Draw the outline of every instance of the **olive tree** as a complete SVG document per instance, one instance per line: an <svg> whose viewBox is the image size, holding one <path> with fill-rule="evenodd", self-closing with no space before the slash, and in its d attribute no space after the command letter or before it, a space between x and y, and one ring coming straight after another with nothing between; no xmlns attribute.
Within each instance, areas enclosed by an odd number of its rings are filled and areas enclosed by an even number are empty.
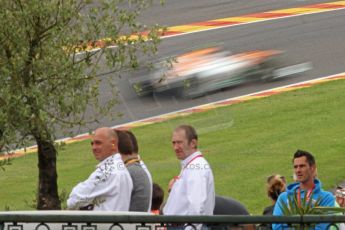
<svg viewBox="0 0 345 230"><path fill-rule="evenodd" d="M13 0L0 0L0 133L0 145L3 151L7 151L24 146L29 143L36 143L38 148L38 180L37 209L60 209L60 203L58 193L56 164L57 148L54 144L58 131L69 130L77 125L83 126L90 122L96 121L99 117L107 115L116 102L116 90L112 80L108 79L111 84L108 94L113 92L113 96L109 96L100 100L100 84L107 79L99 75L105 64L115 72L138 66L138 57L144 55L149 57L155 54L159 40L158 33L161 29L155 25L149 27L139 23L138 18L142 11L152 3L145 0ZM85 112L92 110L92 116L85 116Z"/></svg>

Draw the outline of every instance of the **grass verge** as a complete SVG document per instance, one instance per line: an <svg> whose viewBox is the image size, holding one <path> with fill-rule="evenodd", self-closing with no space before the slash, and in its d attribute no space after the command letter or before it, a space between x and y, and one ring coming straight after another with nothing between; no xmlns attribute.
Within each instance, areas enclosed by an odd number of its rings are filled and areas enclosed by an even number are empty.
<svg viewBox="0 0 345 230"><path fill-rule="evenodd" d="M267 176L277 173L287 176L289 182L292 182L292 156L296 149L303 149L311 152L315 155L318 167L318 173L325 189L329 189L345 178L344 164L345 134L345 102L344 98L345 86L345 80L339 80L289 92L262 99L250 101L184 117L173 119L165 122L137 128L133 130L138 139L141 155L153 175L153 179L165 189L170 178L179 173L179 163L176 159L172 150L170 141L173 128L182 123L187 123L195 126L199 134L199 147L212 166L214 172L217 194L230 196L239 200L246 206L252 214L261 214L264 207L271 204L265 193L265 183ZM13 165L6 166L6 170L0 172L0 210L4 210L8 207L12 210L25 210L30 209L28 203L32 203L35 198L35 192L37 184L37 156L32 153L22 158L13 160ZM89 141L69 144L59 151L58 162L59 188L64 189L69 193L75 184L86 179L93 170L96 163L90 150Z"/></svg>

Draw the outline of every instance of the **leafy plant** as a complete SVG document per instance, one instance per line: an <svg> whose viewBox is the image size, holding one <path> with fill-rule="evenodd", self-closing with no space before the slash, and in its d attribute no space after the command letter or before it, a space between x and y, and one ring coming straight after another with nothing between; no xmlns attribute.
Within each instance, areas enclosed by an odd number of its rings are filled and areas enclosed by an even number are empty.
<svg viewBox="0 0 345 230"><path fill-rule="evenodd" d="M313 214L316 206L317 208L320 204L321 198L320 196L313 204L313 199L307 199L307 197L305 197L301 198L301 204L299 204L297 195L296 191L295 191L293 196L289 196L287 197L288 199L286 204L282 199L279 205L282 211L284 216L298 215ZM310 197L312 197L313 193L312 192Z"/></svg>
<svg viewBox="0 0 345 230"><path fill-rule="evenodd" d="M307 197L305 197L301 198L301 204L299 204L297 195L296 191L295 191L293 196L288 196L288 202L281 201L279 205L283 213L283 215L287 216L296 215L314 215L331 214L343 212L345 212L345 208L339 207L330 207L320 206L321 199L321 195L314 203L313 199L307 199ZM312 197L314 193L311 193L310 197Z"/></svg>
<svg viewBox="0 0 345 230"><path fill-rule="evenodd" d="M338 214L344 212L345 212L345 208L339 207L330 207L320 206L321 201L322 197L320 195L316 201L312 200L313 195L313 191L310 195L310 198L306 197L299 199L297 195L297 194L296 190L293 195L294 196L288 196L288 199L286 204L282 199L279 205L280 207L284 216L301 215L317 215ZM315 224L292 224L293 229L307 229L315 227Z"/></svg>

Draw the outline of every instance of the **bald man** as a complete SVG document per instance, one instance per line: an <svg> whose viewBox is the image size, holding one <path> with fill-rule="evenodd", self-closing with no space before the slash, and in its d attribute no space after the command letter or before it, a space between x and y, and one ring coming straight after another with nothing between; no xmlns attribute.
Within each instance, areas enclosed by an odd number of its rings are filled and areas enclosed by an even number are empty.
<svg viewBox="0 0 345 230"><path fill-rule="evenodd" d="M93 153L96 159L100 162L97 166L95 171L90 175L88 179L74 187L67 201L68 209L77 209L75 210L85 209L103 211L128 211L129 209L131 194L133 187L132 180L118 152L118 138L115 131L107 127L103 127L96 130L93 134L91 144Z"/></svg>

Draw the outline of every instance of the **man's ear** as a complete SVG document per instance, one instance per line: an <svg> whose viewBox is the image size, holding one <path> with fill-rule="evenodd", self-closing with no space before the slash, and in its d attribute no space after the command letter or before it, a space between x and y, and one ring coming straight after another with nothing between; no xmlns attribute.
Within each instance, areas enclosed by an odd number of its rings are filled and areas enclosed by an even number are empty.
<svg viewBox="0 0 345 230"><path fill-rule="evenodd" d="M317 177L317 168L315 163L312 167L314 179L315 178Z"/></svg>
<svg viewBox="0 0 345 230"><path fill-rule="evenodd" d="M192 145L190 146L196 149L197 147L197 140L196 139L192 139L190 143Z"/></svg>
<svg viewBox="0 0 345 230"><path fill-rule="evenodd" d="M111 144L112 142L112 147L116 149L117 149L117 140L116 139L112 139Z"/></svg>

